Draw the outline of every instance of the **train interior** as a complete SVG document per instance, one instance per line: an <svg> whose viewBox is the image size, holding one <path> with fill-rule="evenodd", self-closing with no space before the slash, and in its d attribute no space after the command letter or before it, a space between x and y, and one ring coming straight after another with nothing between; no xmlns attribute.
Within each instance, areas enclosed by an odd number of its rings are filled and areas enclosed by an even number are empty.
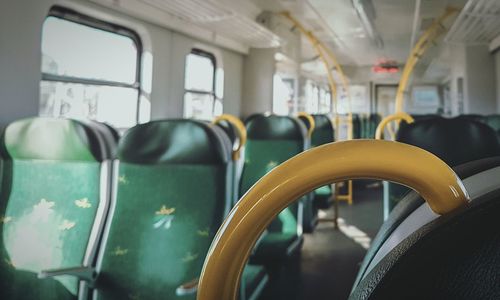
<svg viewBox="0 0 500 300"><path fill-rule="evenodd" d="M0 298L45 300L168 299L229 300L308 299L500 299L500 2L496 0L0 0Z"/></svg>

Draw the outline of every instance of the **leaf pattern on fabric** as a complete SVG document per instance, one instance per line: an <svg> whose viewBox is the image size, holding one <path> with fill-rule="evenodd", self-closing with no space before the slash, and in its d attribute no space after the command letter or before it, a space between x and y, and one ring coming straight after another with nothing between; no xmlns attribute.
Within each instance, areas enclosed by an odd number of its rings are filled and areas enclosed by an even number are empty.
<svg viewBox="0 0 500 300"><path fill-rule="evenodd" d="M197 233L199 236L205 237L208 237L209 235L209 230L210 229L206 228L203 230L198 230Z"/></svg>
<svg viewBox="0 0 500 300"><path fill-rule="evenodd" d="M171 228L174 217L173 215L168 215L162 217L154 223L153 227L156 229L161 229L159 228L167 229L167 230Z"/></svg>
<svg viewBox="0 0 500 300"><path fill-rule="evenodd" d="M127 184L128 182L128 181L125 175L122 175L118 177L118 182L121 184Z"/></svg>
<svg viewBox="0 0 500 300"><path fill-rule="evenodd" d="M13 218L9 216L3 216L1 217L0 218L0 223L6 224L12 221Z"/></svg>
<svg viewBox="0 0 500 300"><path fill-rule="evenodd" d="M81 199L75 200L74 202L77 207L87 209L92 207L92 205L89 201L88 198L83 198Z"/></svg>
<svg viewBox="0 0 500 300"><path fill-rule="evenodd" d="M59 229L64 231L66 230L70 230L77 224L74 222L72 222L66 219L64 219L62 223L59 227Z"/></svg>
<svg viewBox="0 0 500 300"><path fill-rule="evenodd" d="M47 199L42 198L39 203L35 204L33 207L33 212L32 214L35 220L46 222L49 220L50 215L52 215L54 211L53 207L55 206L55 202L49 201L45 200Z"/></svg>
<svg viewBox="0 0 500 300"><path fill-rule="evenodd" d="M117 246L111 253L111 255L116 256L123 256L127 254L128 253L128 249L123 249L119 246Z"/></svg>
<svg viewBox="0 0 500 300"><path fill-rule="evenodd" d="M268 172L275 168L278 164L278 162L274 161L270 161L266 166L266 171Z"/></svg>
<svg viewBox="0 0 500 300"><path fill-rule="evenodd" d="M165 206L164 204L159 210L154 213L157 215L170 215L174 213L176 209L174 208L167 208L166 204Z"/></svg>
<svg viewBox="0 0 500 300"><path fill-rule="evenodd" d="M188 252L182 259L183 262L186 263L193 261L198 258L199 255L197 254L193 254L190 252Z"/></svg>
<svg viewBox="0 0 500 300"><path fill-rule="evenodd" d="M6 265L12 268L15 268L15 266L13 262L9 259L5 258L4 261Z"/></svg>

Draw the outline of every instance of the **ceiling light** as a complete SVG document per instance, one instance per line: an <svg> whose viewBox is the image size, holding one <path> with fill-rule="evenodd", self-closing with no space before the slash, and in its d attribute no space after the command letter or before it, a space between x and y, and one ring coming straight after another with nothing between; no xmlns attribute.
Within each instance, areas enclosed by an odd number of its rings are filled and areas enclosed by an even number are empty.
<svg viewBox="0 0 500 300"><path fill-rule="evenodd" d="M384 47L382 39L376 30L374 24L374 20L376 17L375 10L373 4L370 0L350 0L359 18L366 33L371 40L374 46L380 49Z"/></svg>

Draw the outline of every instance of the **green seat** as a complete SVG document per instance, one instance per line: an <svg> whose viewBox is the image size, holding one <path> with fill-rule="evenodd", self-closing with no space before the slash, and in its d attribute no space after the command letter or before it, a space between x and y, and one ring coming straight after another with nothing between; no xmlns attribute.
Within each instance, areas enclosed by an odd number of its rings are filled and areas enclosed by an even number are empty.
<svg viewBox="0 0 500 300"><path fill-rule="evenodd" d="M242 275L239 299L241 300L254 299L258 299L262 291L267 284L268 280L268 275L264 267L260 265L247 264ZM232 145L232 150L238 149L240 141L239 136L237 132L237 128L230 122L224 120L217 123L217 124L228 137ZM238 183L241 177L241 162L243 161L240 157L237 161L233 161L233 166L231 180L232 178L233 194L232 205L236 204L239 199L238 192Z"/></svg>
<svg viewBox="0 0 500 300"><path fill-rule="evenodd" d="M244 194L255 182L282 162L303 151L305 146L305 128L298 120L290 117L258 114L250 117L246 120L247 136L244 165L240 183L240 197ZM299 251L302 239L302 209L304 198L283 210L268 228L268 234L263 237L253 256L251 261L262 262L268 262L287 258ZM293 240L284 247L284 242L289 239Z"/></svg>
<svg viewBox="0 0 500 300"><path fill-rule="evenodd" d="M367 135L368 135L367 138L374 139L375 137L376 128L377 128L381 120L381 116L378 114L370 114L369 119L368 117Z"/></svg>
<svg viewBox="0 0 500 300"><path fill-rule="evenodd" d="M108 199L106 195L110 165L97 138L98 134L85 124L72 120L41 118L32 118L14 122L6 127L0 142L2 154L5 160L0 200L0 225L2 238L0 242L0 299L76 299L79 292L79 281L76 277L59 276L50 270L63 270L70 269L82 275L91 269L94 260L95 249Z"/></svg>
<svg viewBox="0 0 500 300"><path fill-rule="evenodd" d="M318 115L312 115L315 121L315 129L312 134L311 141L311 147L316 147L324 144L329 143L334 141L335 137L334 129L329 117L326 115L316 114ZM333 194L331 185L327 185L315 190L314 193L314 204L316 208L326 209L330 207L333 201Z"/></svg>
<svg viewBox="0 0 500 300"><path fill-rule="evenodd" d="M361 121L360 116L357 114L352 114L353 135L353 139L360 139L362 134Z"/></svg>
<svg viewBox="0 0 500 300"><path fill-rule="evenodd" d="M99 255L97 267L98 275L96 286L98 299L195 299L197 282L206 255L212 240L225 215L227 206L231 199L230 176L231 163L230 156L231 147L228 139L213 125L191 120L163 120L140 125L128 130L120 140L118 151L119 164L115 180L116 190L110 210L110 215Z"/></svg>
<svg viewBox="0 0 500 300"><path fill-rule="evenodd" d="M302 197L303 208L303 212L302 225L304 233L312 233L317 225L318 223L318 208L315 204L315 194L316 193L312 192L307 194ZM315 124L313 132L312 131L311 136L306 139L305 148L308 149L312 147L312 139L321 139L325 133L320 129L316 130L318 125ZM309 120L310 119L303 115L299 115L297 119L300 120L307 130L310 131L311 125ZM314 120L316 122L315 116L310 115Z"/></svg>
<svg viewBox="0 0 500 300"><path fill-rule="evenodd" d="M500 155L500 144L497 139L495 132L489 126L477 121L477 118L466 117L462 116L448 119L438 116L428 116L411 124L407 124L399 128L396 139L398 141L419 147L428 151L436 155L452 167L468 162L481 159ZM388 211L391 211L394 207L409 191L409 189L400 185L389 183L388 188L388 196L384 201Z"/></svg>

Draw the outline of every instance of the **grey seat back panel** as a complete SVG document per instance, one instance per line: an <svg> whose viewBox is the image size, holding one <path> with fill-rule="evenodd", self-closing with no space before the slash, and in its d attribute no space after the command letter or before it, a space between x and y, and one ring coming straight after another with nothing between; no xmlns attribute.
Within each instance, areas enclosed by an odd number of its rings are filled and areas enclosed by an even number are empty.
<svg viewBox="0 0 500 300"><path fill-rule="evenodd" d="M424 203L408 216L389 236L379 249L363 275L363 278L391 251L399 244L410 235L425 225L439 217L439 215L435 214L426 203ZM490 169L464 179L463 182L472 200L475 199L495 190L500 188L500 167L495 167L497 168Z"/></svg>

